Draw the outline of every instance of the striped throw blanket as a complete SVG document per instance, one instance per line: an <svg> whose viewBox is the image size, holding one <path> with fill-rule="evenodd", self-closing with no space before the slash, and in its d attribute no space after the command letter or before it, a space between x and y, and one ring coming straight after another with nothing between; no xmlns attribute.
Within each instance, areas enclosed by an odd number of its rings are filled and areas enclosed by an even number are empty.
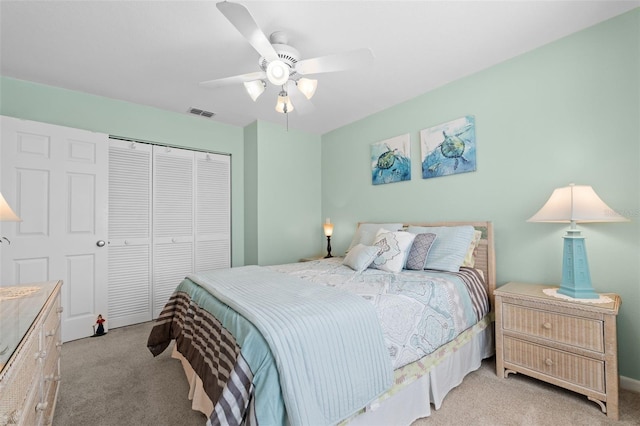
<svg viewBox="0 0 640 426"><path fill-rule="evenodd" d="M245 266L194 275L187 277L206 289L213 295L252 322L261 332L273 353L280 376L280 383L289 421L293 425L332 425L353 414L373 400L392 385L393 371L376 313L371 304L356 295L332 288L313 284L257 266Z"/></svg>

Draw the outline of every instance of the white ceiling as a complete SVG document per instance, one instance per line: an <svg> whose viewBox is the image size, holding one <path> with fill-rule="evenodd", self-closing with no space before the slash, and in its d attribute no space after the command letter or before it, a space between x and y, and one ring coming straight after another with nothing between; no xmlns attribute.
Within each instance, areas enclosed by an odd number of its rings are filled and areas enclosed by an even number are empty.
<svg viewBox="0 0 640 426"><path fill-rule="evenodd" d="M318 75L318 88L313 100L315 112L299 116L296 111L289 114L289 127L317 134L322 134L528 51L639 6L640 1L362 1L242 1L267 36L278 29L288 33L290 44L299 50L303 59L367 47L373 51L376 60L370 68ZM1 1L0 6L0 73L4 76L55 86L187 114L191 106L217 113L213 120L243 127L257 119L285 125L285 116L274 111L277 89L271 86L254 104L241 85L213 90L200 87L198 82L257 71L259 55L215 7L216 1L112 1Z"/></svg>

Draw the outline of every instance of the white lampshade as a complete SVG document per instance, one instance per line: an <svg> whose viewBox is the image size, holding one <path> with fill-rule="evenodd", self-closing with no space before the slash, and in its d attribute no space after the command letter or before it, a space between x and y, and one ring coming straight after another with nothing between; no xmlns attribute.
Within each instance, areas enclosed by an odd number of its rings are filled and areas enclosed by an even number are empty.
<svg viewBox="0 0 640 426"><path fill-rule="evenodd" d="M277 112L286 114L294 110L294 108L291 102L287 93L288 92L282 91L279 95L275 109Z"/></svg>
<svg viewBox="0 0 640 426"><path fill-rule="evenodd" d="M304 94L307 99L311 99L315 93L317 86L317 80L313 79L301 78L296 82L298 88L300 92Z"/></svg>
<svg viewBox="0 0 640 426"><path fill-rule="evenodd" d="M0 192L0 221L23 221L15 213L11 208Z"/></svg>
<svg viewBox="0 0 640 426"><path fill-rule="evenodd" d="M564 238L561 287L557 290L559 297L563 296L580 299L598 299L599 295L592 288L584 238L576 227L576 223L601 222L621 222L629 220L614 211L601 200L591 186L570 184L569 186L555 189L549 199L538 212L526 221L533 222L569 223L571 226Z"/></svg>
<svg viewBox="0 0 640 426"><path fill-rule="evenodd" d="M329 219L328 218L324 224L323 223L323 228L325 236L329 237L332 236L334 227L334 225L330 223Z"/></svg>
<svg viewBox="0 0 640 426"><path fill-rule="evenodd" d="M260 95L265 91L266 83L262 80L252 80L254 81L245 82L244 84L245 88L252 99L255 102Z"/></svg>
<svg viewBox="0 0 640 426"><path fill-rule="evenodd" d="M606 222L622 222L630 221L613 210L600 199L591 186L570 184L569 186L555 189L549 199L537 213L526 221L531 222L571 223Z"/></svg>
<svg viewBox="0 0 640 426"><path fill-rule="evenodd" d="M289 78L290 71L289 66L282 61L278 60L274 60L268 64L266 71L268 80L275 85L282 85L286 83Z"/></svg>

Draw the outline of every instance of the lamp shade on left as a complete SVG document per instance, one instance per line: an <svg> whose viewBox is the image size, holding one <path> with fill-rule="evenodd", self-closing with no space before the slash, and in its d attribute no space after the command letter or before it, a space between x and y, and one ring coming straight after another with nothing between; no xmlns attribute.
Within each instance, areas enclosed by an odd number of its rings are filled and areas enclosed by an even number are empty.
<svg viewBox="0 0 640 426"><path fill-rule="evenodd" d="M15 213L11 208L0 192L0 221L22 221Z"/></svg>

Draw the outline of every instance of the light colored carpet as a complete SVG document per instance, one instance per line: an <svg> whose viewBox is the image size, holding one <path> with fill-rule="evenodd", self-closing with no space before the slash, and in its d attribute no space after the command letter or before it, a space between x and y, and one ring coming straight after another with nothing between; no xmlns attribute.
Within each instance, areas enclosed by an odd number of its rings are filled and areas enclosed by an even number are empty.
<svg viewBox="0 0 640 426"><path fill-rule="evenodd" d="M146 340L153 323L147 323L111 330L105 336L80 340L64 344L62 350L62 380L54 420L54 426L187 425L203 425L207 419L201 414L191 410L187 397L188 387L179 362L170 358L170 349L154 359L146 347ZM640 425L640 394L622 390L620 397L620 422L612 422L601 412L599 407L582 396L520 375L511 375L507 380L496 377L494 359L484 360L480 369L467 376L462 384L447 395L440 410L432 410L431 417L416 421L412 426L459 425Z"/></svg>

